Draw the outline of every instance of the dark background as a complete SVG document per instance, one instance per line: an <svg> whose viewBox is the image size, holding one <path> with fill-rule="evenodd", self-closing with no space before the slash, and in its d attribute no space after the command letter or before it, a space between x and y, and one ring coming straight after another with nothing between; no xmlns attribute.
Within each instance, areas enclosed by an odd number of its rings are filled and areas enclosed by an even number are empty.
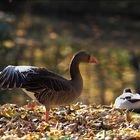
<svg viewBox="0 0 140 140"><path fill-rule="evenodd" d="M140 2L137 0L123 0L119 1L115 0L112 1L108 0L92 0L94 1L88 0L81 0L77 1L71 0L67 1L63 0L21 0L2 0L0 6L1 10L8 11L12 12L16 14L25 11L30 9L30 12L34 14L41 14L46 15L46 13L49 14L53 14L59 16L63 15L64 16L69 16L67 15L76 16L80 16L95 15L102 16L100 15L110 16L119 15L124 16L128 16L132 18L139 18L140 14L140 9L139 11L140 4L139 6Z"/></svg>

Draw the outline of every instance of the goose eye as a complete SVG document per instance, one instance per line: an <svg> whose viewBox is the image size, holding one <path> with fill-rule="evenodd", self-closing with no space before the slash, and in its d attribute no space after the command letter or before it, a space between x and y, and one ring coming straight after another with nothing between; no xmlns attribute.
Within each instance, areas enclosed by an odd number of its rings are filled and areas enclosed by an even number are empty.
<svg viewBox="0 0 140 140"><path fill-rule="evenodd" d="M125 99L131 99L131 96L126 96Z"/></svg>

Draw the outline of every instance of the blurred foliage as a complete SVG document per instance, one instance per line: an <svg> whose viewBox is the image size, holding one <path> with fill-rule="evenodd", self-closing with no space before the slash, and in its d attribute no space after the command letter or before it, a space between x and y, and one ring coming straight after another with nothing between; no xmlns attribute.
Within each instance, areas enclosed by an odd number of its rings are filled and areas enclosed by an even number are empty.
<svg viewBox="0 0 140 140"><path fill-rule="evenodd" d="M0 11L0 69L2 69L8 65L34 65L42 67L45 67L66 77L66 78L70 78L68 69L70 61L74 53L80 50L85 50L96 56L99 61L99 64L95 66L91 65L83 64L80 66L81 72L83 76L84 82L84 88L83 93L80 100L86 103L97 103L108 104L112 103L117 96L122 93L122 91L125 87L129 87L135 89L136 84L140 85L139 82L134 83L137 79L137 75L139 71L134 69L134 62L130 62L131 56L130 52L134 52L134 56L138 54L140 42L139 41L140 31L139 33L140 27L139 20L132 20L128 18L122 18L119 16L111 16L107 17L101 16L87 16L80 19L76 19L76 17L71 17L68 19L49 16L35 16L30 13L30 6L29 11L25 11L23 15L13 14L7 13ZM0 91L1 103L10 102L14 103L15 101L19 104L25 103L26 99L30 99L25 95L19 93L22 91ZM121 4L126 4L131 2L122 1ZM38 4L38 0L32 4ZM100 4L106 6L106 3Z"/></svg>

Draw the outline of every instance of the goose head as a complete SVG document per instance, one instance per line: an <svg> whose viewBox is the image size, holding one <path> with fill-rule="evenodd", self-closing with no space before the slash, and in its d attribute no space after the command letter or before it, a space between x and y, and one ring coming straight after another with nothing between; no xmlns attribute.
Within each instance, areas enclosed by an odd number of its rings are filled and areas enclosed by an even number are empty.
<svg viewBox="0 0 140 140"><path fill-rule="evenodd" d="M75 54L72 60L72 63L74 61L80 63L80 62L85 63L93 63L97 64L98 63L96 58L95 57L90 55L85 51L79 51L79 52Z"/></svg>

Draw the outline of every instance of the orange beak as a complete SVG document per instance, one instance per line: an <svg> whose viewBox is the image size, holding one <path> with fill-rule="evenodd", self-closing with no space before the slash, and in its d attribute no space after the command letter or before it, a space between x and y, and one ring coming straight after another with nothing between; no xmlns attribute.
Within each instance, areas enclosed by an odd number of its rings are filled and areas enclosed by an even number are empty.
<svg viewBox="0 0 140 140"><path fill-rule="evenodd" d="M96 58L92 56L90 56L89 63L93 63L97 64L98 62Z"/></svg>

